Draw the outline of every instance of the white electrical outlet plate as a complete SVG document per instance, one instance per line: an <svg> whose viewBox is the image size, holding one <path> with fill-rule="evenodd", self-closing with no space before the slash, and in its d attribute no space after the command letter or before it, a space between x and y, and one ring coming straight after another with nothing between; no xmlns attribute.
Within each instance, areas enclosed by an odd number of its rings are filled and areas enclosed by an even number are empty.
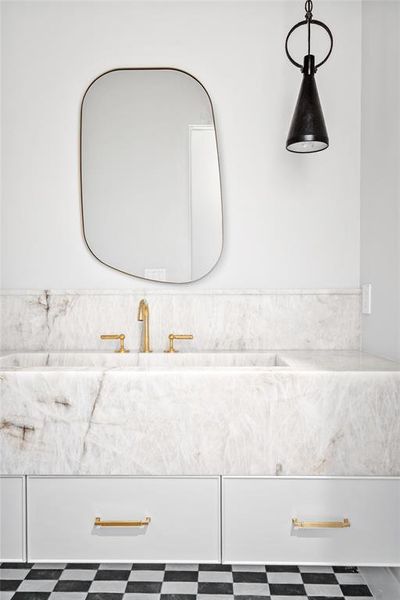
<svg viewBox="0 0 400 600"><path fill-rule="evenodd" d="M368 283L369 284L363 284L362 287L362 314L368 315L372 313L371 306L372 284Z"/></svg>
<svg viewBox="0 0 400 600"><path fill-rule="evenodd" d="M146 268L144 272L144 277L147 279L155 280L160 281L166 281L166 269L164 268Z"/></svg>

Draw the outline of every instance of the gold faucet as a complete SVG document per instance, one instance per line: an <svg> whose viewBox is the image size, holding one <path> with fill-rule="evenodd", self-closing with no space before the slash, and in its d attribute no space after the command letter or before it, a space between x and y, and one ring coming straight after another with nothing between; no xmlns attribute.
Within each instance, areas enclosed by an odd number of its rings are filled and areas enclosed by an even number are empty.
<svg viewBox="0 0 400 600"><path fill-rule="evenodd" d="M115 350L116 353L129 353L129 350L125 348L124 342L125 338L125 334L104 334L99 337L103 340L119 340L119 349Z"/></svg>
<svg viewBox="0 0 400 600"><path fill-rule="evenodd" d="M139 304L138 311L138 321L144 321L143 334L143 343L142 347L141 352L147 353L151 352L150 345L149 317L149 307L147 302L145 299L141 299Z"/></svg>
<svg viewBox="0 0 400 600"><path fill-rule="evenodd" d="M194 335L190 334L175 334L171 333L168 337L169 341L169 348L163 352L170 353L175 353L179 351L174 348L174 341L177 340L192 340Z"/></svg>

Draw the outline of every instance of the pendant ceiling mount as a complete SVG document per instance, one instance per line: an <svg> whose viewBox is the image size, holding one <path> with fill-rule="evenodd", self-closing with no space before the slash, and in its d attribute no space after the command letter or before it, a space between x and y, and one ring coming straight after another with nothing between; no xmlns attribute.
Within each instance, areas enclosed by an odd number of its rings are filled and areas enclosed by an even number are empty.
<svg viewBox="0 0 400 600"><path fill-rule="evenodd" d="M333 36L328 26L321 21L314 20L312 14L313 4L311 0L307 0L305 4L306 15L304 20L299 22L291 28L286 38L285 47L286 54L290 62L295 66L300 69L303 74L303 79L286 143L287 150L297 153L305 153L316 152L326 149L329 145L329 140L315 79L315 73L330 57L333 46ZM289 51L288 44L291 34L302 26L307 26L308 49L302 65L292 58ZM329 51L319 63L315 64L315 57L311 52L311 25L318 26L325 30L329 37L330 43Z"/></svg>

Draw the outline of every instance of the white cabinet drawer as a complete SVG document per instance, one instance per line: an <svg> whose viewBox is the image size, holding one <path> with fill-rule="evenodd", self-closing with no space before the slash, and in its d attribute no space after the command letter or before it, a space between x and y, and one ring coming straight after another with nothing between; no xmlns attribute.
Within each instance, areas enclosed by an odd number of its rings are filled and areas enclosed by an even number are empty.
<svg viewBox="0 0 400 600"><path fill-rule="evenodd" d="M23 476L0 476L0 561L8 561L17 562L25 560L25 481Z"/></svg>
<svg viewBox="0 0 400 600"><path fill-rule="evenodd" d="M78 562L83 561L186 562L218 562L220 558L220 520L219 477L28 477L28 555L30 561L61 561ZM100 517L104 521L141 521L148 517L152 518L148 525L136 526L95 526L95 517Z"/></svg>
<svg viewBox="0 0 400 600"><path fill-rule="evenodd" d="M319 564L346 565L400 565L400 479L345 479L302 478L224 477L223 482L223 562ZM292 524L293 517L305 521L339 522L347 518L350 522L350 528L295 528Z"/></svg>

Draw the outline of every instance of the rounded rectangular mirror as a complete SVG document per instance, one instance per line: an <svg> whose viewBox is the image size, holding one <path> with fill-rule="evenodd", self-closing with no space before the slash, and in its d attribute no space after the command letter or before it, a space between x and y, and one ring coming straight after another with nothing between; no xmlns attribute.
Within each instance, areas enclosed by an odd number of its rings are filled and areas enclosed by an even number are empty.
<svg viewBox="0 0 400 600"><path fill-rule="evenodd" d="M213 110L209 95L198 80L186 72L168 68L128 68L109 71L93 81L84 95L81 111L81 201L84 238L89 249L96 258L109 267L140 278L175 283L185 283L200 279L210 272L217 262L222 250L223 236L221 191L218 152Z"/></svg>

